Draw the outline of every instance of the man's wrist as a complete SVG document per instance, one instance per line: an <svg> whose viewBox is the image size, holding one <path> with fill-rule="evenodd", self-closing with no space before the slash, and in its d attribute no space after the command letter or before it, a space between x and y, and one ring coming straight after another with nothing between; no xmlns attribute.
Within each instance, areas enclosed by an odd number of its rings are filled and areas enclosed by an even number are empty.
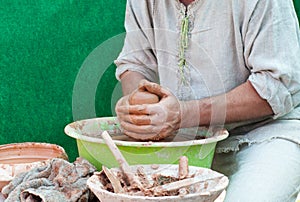
<svg viewBox="0 0 300 202"><path fill-rule="evenodd" d="M193 100L189 101L180 101L180 110L181 108L180 118L181 122L180 127L183 128L187 128L192 127L199 126L200 122L200 112L197 100Z"/></svg>

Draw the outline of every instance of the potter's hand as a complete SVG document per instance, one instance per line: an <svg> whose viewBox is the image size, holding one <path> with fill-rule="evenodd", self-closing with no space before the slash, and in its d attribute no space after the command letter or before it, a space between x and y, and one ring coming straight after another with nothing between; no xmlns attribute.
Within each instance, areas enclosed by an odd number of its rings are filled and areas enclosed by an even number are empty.
<svg viewBox="0 0 300 202"><path fill-rule="evenodd" d="M167 90L163 88L158 84L149 82L143 79L140 83L138 91L146 91L156 95L160 98L159 103L131 105L130 106L129 101L131 95L123 97L117 104L116 109L117 115L119 119L123 132L127 135L133 138L141 140L157 140L162 139L170 135L179 128L180 122L180 106L179 102L175 96Z"/></svg>
<svg viewBox="0 0 300 202"><path fill-rule="evenodd" d="M151 104L156 103L159 101L159 97L156 95L149 92L144 89L138 88L140 89L135 90L130 94L121 98L117 103L116 108L117 115L120 121L124 121L122 117L126 117L129 113L129 105L134 105ZM134 122L135 120L132 120L133 122L139 125L146 124L147 122L145 123L141 122Z"/></svg>

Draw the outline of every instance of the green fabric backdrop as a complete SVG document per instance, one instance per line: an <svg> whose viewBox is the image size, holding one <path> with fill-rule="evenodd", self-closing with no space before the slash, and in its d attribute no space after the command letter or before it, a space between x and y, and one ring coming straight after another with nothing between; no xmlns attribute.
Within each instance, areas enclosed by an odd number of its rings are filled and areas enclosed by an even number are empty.
<svg viewBox="0 0 300 202"><path fill-rule="evenodd" d="M85 58L100 44L111 37L124 32L123 26L126 0L117 1L113 0L58 0L54 1L46 0L2 0L0 4L0 84L0 144L29 141L48 142L63 146L72 161L78 154L75 140L65 135L63 131L65 125L73 121L72 112L72 92L75 79ZM110 65L102 79L101 89L112 89L117 82L114 76L114 66ZM96 103L110 103L111 91L106 92L97 88ZM105 104L96 104L97 116L107 116L112 114L111 109Z"/></svg>
<svg viewBox="0 0 300 202"><path fill-rule="evenodd" d="M63 131L65 125L73 121L72 110L72 95L75 79L85 59L98 45L114 36L124 32L123 26L125 6L126 1L106 0L58 0L54 1L46 0L2 0L0 4L0 96L0 144L29 141L33 141L54 143L63 146L67 152L72 162L78 154L75 140L65 135ZM114 76L114 65L110 65L105 74L102 78L96 92L95 105L97 116L109 116L113 113L110 106L112 90L117 82ZM300 14L300 1L295 0L296 11ZM92 118L85 115L80 118Z"/></svg>
<svg viewBox="0 0 300 202"><path fill-rule="evenodd" d="M299 20L300 16L300 0L294 0L294 3L295 7L298 17Z"/></svg>

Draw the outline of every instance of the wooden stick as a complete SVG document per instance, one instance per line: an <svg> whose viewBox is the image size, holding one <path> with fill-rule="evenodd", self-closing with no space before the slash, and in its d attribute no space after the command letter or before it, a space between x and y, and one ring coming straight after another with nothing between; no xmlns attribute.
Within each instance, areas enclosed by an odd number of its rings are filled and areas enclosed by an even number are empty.
<svg viewBox="0 0 300 202"><path fill-rule="evenodd" d="M206 178L202 176L198 176L193 178L189 178L182 180L169 183L164 185L158 186L152 188L154 194L157 195L158 195L163 192L172 191L185 187L187 187L198 183L205 182L209 180L213 180L220 179L225 176L221 175L217 175L219 176L216 176L208 178L206 176Z"/></svg>
<svg viewBox="0 0 300 202"><path fill-rule="evenodd" d="M181 156L179 160L178 176L179 179L182 180L180 179L185 179L188 175L189 174L188 165L188 158L185 156Z"/></svg>
<svg viewBox="0 0 300 202"><path fill-rule="evenodd" d="M104 166L102 166L102 169L103 171L106 175L108 179L109 179L114 190L114 193L123 193L123 189L119 180L118 179L111 170Z"/></svg>
<svg viewBox="0 0 300 202"><path fill-rule="evenodd" d="M188 158L185 156L181 156L179 160L178 175L178 179L180 180L184 179L188 177L189 173ZM188 191L186 187L182 187L184 188L180 188L179 191L178 190L180 196L182 196L188 194Z"/></svg>
<svg viewBox="0 0 300 202"><path fill-rule="evenodd" d="M105 142L109 148L112 153L119 164L121 170L126 177L127 179L128 184L129 184L142 190L143 190L143 187L139 180L135 174L131 172L129 165L124 157L113 141L111 137L106 130L102 133L102 137Z"/></svg>

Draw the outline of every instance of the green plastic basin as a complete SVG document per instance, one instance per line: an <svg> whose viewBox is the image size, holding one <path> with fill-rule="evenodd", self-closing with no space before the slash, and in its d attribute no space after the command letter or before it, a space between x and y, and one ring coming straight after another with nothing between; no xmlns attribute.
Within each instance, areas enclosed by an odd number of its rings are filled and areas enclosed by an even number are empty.
<svg viewBox="0 0 300 202"><path fill-rule="evenodd" d="M210 132L206 129L198 129L195 133L190 129L185 132L172 136L162 141L156 142L142 142L131 139L121 133L118 121L116 117L104 117L102 118L98 118L82 120L68 124L65 128L65 133L70 136L76 139L78 148L79 156L85 158L99 170L101 170L103 164L104 165L110 168L119 166L117 162L107 146L101 137L101 133L105 130L110 134L121 152L130 165L145 164L177 164L180 157L184 155L188 157L189 161L189 165L201 167L210 168L211 166L217 142L228 137L228 132L223 129ZM199 135L208 137L195 140Z"/></svg>

